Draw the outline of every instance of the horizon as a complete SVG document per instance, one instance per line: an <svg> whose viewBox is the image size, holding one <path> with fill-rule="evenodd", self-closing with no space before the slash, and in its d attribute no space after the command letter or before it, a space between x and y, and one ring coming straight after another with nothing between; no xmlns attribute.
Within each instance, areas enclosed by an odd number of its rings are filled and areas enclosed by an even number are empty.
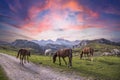
<svg viewBox="0 0 120 80"><path fill-rule="evenodd" d="M49 39L54 41L59 38L60 38L71 41L80 40L91 40L103 38L116 42L120 42L120 36L119 38L120 30L120 4L119 6L120 2L119 0L105 0L107 1L101 0L74 0L25 0L15 0L11 1L7 0L0 0L0 41L4 41L11 42L17 40L15 39L35 40L49 40Z"/></svg>
<svg viewBox="0 0 120 80"><path fill-rule="evenodd" d="M17 40L21 40L34 41L43 41L41 40L45 41L52 40L54 42L55 42L59 39L67 40L68 41L72 41L70 42L74 41L73 42L78 40L70 40L61 38L57 38L56 40L49 39L43 40L45 39L37 40L32 40L22 39L18 39L11 41L2 41L4 42L9 42L7 43L15 42ZM77 41L89 40L96 40L103 39L108 40L114 42L120 42L120 41L115 41L117 40L113 41L115 40L111 40L104 38L99 38L95 39L82 39ZM3 40L0 40L1 41Z"/></svg>

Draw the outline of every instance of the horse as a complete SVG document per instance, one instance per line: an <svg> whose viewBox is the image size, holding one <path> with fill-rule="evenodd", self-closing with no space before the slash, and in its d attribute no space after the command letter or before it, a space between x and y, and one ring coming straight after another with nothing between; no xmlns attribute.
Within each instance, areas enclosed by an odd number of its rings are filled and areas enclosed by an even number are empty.
<svg viewBox="0 0 120 80"><path fill-rule="evenodd" d="M50 58L51 61L52 57L55 53L56 52L51 49L46 49L44 55L47 56L47 54Z"/></svg>
<svg viewBox="0 0 120 80"><path fill-rule="evenodd" d="M52 56L54 52L52 49L46 49L44 54L46 55L44 56L50 55L48 56Z"/></svg>
<svg viewBox="0 0 120 80"><path fill-rule="evenodd" d="M82 59L83 55L86 55L88 58L93 56L94 50L93 48L89 47L85 47L84 49L83 47L81 54L80 55L80 59ZM93 60L92 57L91 60Z"/></svg>
<svg viewBox="0 0 120 80"><path fill-rule="evenodd" d="M16 57L16 58L20 57L20 64L24 65L23 64L23 60L24 62L25 64L27 60L28 64L29 62L29 58L28 57L32 56L30 55L30 51L29 51L25 49L20 49L18 52L17 56Z"/></svg>
<svg viewBox="0 0 120 80"><path fill-rule="evenodd" d="M61 49L56 52L53 56L53 63L57 62L56 61L56 57L59 57L59 65L61 66L61 58L60 60L61 56L62 58L66 65L67 65L67 63L65 59L65 57L68 57L69 60L68 67L72 67L72 49L68 49L70 48L66 49L68 48L65 49Z"/></svg>

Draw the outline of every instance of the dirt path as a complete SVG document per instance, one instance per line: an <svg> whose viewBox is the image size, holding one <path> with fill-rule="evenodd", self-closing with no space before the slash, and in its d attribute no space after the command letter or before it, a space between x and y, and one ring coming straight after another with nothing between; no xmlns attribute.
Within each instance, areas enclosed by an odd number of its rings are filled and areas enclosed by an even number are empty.
<svg viewBox="0 0 120 80"><path fill-rule="evenodd" d="M70 74L64 73L66 74L62 74L59 72L57 72L49 68L40 66L38 65L36 65L32 63L28 63L23 66L22 67L19 63L19 59L17 59L14 57L6 54L0 53L0 64L4 69L8 77L12 80L86 80L82 77L78 76L74 74Z"/></svg>

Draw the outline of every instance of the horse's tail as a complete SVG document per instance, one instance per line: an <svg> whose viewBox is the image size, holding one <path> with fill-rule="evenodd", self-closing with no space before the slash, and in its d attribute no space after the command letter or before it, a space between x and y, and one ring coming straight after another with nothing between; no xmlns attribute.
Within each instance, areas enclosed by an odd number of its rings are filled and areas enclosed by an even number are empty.
<svg viewBox="0 0 120 80"><path fill-rule="evenodd" d="M73 57L72 53L72 49L70 49L70 57L72 58Z"/></svg>
<svg viewBox="0 0 120 80"><path fill-rule="evenodd" d="M55 54L53 56L53 63L57 62L56 61L57 53L56 51Z"/></svg>
<svg viewBox="0 0 120 80"><path fill-rule="evenodd" d="M93 56L94 50L92 47L90 51L91 56Z"/></svg>
<svg viewBox="0 0 120 80"><path fill-rule="evenodd" d="M21 50L19 50L17 55L16 58L18 58L21 52Z"/></svg>

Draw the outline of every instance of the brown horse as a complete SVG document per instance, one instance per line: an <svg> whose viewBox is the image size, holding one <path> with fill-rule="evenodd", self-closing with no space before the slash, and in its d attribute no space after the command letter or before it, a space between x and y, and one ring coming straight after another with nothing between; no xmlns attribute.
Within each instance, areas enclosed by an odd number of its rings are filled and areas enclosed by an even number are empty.
<svg viewBox="0 0 120 80"><path fill-rule="evenodd" d="M92 57L94 52L94 49L90 47L85 47L84 49L83 47L81 54L80 55L80 59L82 59L83 55L85 56L86 55L89 59L90 55ZM92 60L92 58L90 59Z"/></svg>
<svg viewBox="0 0 120 80"><path fill-rule="evenodd" d="M30 55L30 51L29 51L25 49L20 49L18 52L17 57L16 55L17 59L20 55L20 64L24 65L23 64L23 60L25 64L27 60L28 64L29 62L29 58L28 58Z"/></svg>
<svg viewBox="0 0 120 80"><path fill-rule="evenodd" d="M59 65L61 65L61 61L60 57L62 57L64 62L65 62L66 66L67 64L67 63L65 59L63 58L68 57L69 58L69 62L68 67L71 66L72 66L72 49L61 49L57 51L53 56L53 63L55 63L56 59L56 57L59 57Z"/></svg>

